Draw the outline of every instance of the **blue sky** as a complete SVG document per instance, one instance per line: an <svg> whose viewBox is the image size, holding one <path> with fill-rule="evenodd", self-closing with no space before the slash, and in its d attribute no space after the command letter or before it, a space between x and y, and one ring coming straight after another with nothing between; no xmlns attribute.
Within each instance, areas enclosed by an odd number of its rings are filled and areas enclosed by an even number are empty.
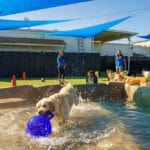
<svg viewBox="0 0 150 150"><path fill-rule="evenodd" d="M79 20L63 23L61 23L53 25L47 25L35 27L34 28L50 30L57 29L62 30L66 30L80 28L94 25L99 24L106 22L123 17L130 16L128 15L133 15L133 17L122 23L118 25L113 27L112 29L128 31L137 32L141 35L149 34L150 32L150 0L96 0L89 2L70 5L54 8L52 8L41 10L30 12L24 13L8 16L0 17L0 19L14 19L23 20L25 16L32 20L41 20L62 19L74 19L79 18ZM142 40L134 36L133 41ZM138 10L141 9L146 9L142 11L135 11L133 10ZM119 42L126 42L126 40L122 40ZM96 16L98 17L93 17ZM90 17L92 18L87 18Z"/></svg>

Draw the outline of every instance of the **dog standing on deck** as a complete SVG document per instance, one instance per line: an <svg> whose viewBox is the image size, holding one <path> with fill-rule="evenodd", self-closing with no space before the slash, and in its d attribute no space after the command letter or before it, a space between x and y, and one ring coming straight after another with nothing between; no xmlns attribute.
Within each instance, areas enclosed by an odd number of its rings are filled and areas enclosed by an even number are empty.
<svg viewBox="0 0 150 150"><path fill-rule="evenodd" d="M128 77L125 79L125 83L132 84L133 85L146 86L150 83L150 71L143 71L142 73L142 77Z"/></svg>
<svg viewBox="0 0 150 150"><path fill-rule="evenodd" d="M94 72L94 70L89 70L87 73L86 80L86 84L97 84L98 82L99 76L99 72L98 71Z"/></svg>
<svg viewBox="0 0 150 150"><path fill-rule="evenodd" d="M126 76L128 75L128 71L123 71L118 73L114 72L111 70L107 70L107 74L109 79L111 80L109 81L119 82L120 81L124 81Z"/></svg>
<svg viewBox="0 0 150 150"><path fill-rule="evenodd" d="M57 93L52 95L47 98L44 98L39 101L36 105L37 110L39 114L44 114L45 112L50 111L52 112L63 120L63 122L66 122L68 118L69 114L70 111L73 105L73 104L78 105L79 103L79 98L73 86L69 83L65 83L65 86Z"/></svg>
<svg viewBox="0 0 150 150"><path fill-rule="evenodd" d="M142 72L143 77L142 75L142 77L137 77L127 76L128 72L126 71L125 71L118 73L114 72L110 70L107 70L107 74L111 82L112 81L120 82L121 81L126 83L128 84L141 86L145 86L149 84L150 80L150 72L148 71Z"/></svg>

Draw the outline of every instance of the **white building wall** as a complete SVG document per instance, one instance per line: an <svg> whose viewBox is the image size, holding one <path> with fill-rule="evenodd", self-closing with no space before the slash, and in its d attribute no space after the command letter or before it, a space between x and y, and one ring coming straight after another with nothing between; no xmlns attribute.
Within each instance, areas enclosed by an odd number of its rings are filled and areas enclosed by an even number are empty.
<svg viewBox="0 0 150 150"><path fill-rule="evenodd" d="M133 49L130 49L129 45L128 44L112 43L105 43L102 45L99 43L95 43L94 46L95 44L94 49L94 53L100 53L101 56L113 56L117 53L116 52L118 49L121 50L124 55L127 56L129 52L130 56L132 56L134 54L138 54L143 56L150 57L150 47L146 47L136 46L134 44Z"/></svg>
<svg viewBox="0 0 150 150"><path fill-rule="evenodd" d="M150 40L147 40L143 41L135 42L134 41L133 46L136 48L132 50L136 53L138 53L142 55L150 57Z"/></svg>
<svg viewBox="0 0 150 150"><path fill-rule="evenodd" d="M138 46L134 46L133 50L133 54L134 53L148 57L150 57L150 47L144 47Z"/></svg>
<svg viewBox="0 0 150 150"><path fill-rule="evenodd" d="M133 45L135 46L139 46L147 48L150 48L150 40L144 40L146 41L142 41L134 42Z"/></svg>
<svg viewBox="0 0 150 150"><path fill-rule="evenodd" d="M100 42L94 43L92 43L92 39L90 38L85 38L84 41L84 52L87 53L98 53L102 56L113 56L115 55L117 50L119 49L122 50L122 51L124 55L128 55L128 51L132 57L133 53L150 57L150 47L144 47L137 45L139 46L135 45L140 43L134 43L133 48L134 46L133 50L131 50L128 44L112 43L104 43L102 46ZM40 33L44 31L42 31L28 30L7 30L5 31L0 31L0 35L1 37L5 37L30 38L37 38L41 39L42 38L50 39L65 40L63 41L67 44L65 50L66 52L70 52L79 53L78 40L76 37L71 37L53 36L42 36L44 35ZM45 46L44 51L51 52L59 51L59 50L63 48L59 47L56 49L47 49ZM29 48L27 49L20 49L20 51L31 51L33 50ZM7 50L15 51L17 50L13 49L11 47L8 49ZM41 51L41 49L36 49L35 52L37 51ZM146 42L146 44L148 43L149 45L149 42ZM2 48L1 50L3 51L4 49ZM144 43L145 45L145 42Z"/></svg>
<svg viewBox="0 0 150 150"><path fill-rule="evenodd" d="M51 39L64 40L64 41L67 45L66 44L65 52L71 52L78 53L79 51L78 42L78 38L74 37L66 37L56 36L52 36L48 38ZM91 49L92 45L91 42L91 38L87 38L83 39L84 41L84 52L87 53L91 53ZM49 37L44 37L47 38Z"/></svg>
<svg viewBox="0 0 150 150"><path fill-rule="evenodd" d="M104 43L103 45L96 43L94 48L94 52L96 53L100 53L101 56L113 56L115 55L117 50L121 50L124 55L127 56L129 52L130 56L134 55L133 54L133 53L131 49L130 49L128 44L124 44L112 43Z"/></svg>
<svg viewBox="0 0 150 150"><path fill-rule="evenodd" d="M6 31L0 31L0 36L5 37L13 37L20 38L18 37L23 38L36 38L51 39L64 40L64 41L67 45L66 44L65 52L73 52L78 53L79 51L78 45L78 41L76 37L70 37L54 36L44 36L37 31L31 30L10 30ZM91 38L82 39L84 40L84 52L86 53L90 53L91 51L91 46L92 48L91 42ZM55 51L53 50L52 50L53 52ZM58 48L57 50L59 50ZM29 52L29 49L28 50Z"/></svg>

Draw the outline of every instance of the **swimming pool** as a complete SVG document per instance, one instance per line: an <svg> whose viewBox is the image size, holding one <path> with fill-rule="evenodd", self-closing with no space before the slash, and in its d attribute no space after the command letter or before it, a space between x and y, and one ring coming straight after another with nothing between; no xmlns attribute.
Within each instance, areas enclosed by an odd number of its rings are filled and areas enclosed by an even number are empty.
<svg viewBox="0 0 150 150"><path fill-rule="evenodd" d="M103 107L115 113L116 117L125 125L129 132L140 146L140 149L145 150L149 150L150 148L150 107L148 107L136 106L135 103L125 103L127 104L119 103L105 102L101 102L102 107Z"/></svg>
<svg viewBox="0 0 150 150"><path fill-rule="evenodd" d="M33 150L41 150L45 149L50 150L103 150L138 150L142 149L144 150L148 150L150 146L149 142L150 140L150 124L149 126L150 118L150 112L148 108L137 107L132 103L127 104L119 103L114 103L105 101L98 103L81 103L76 107L75 105L70 113L70 118L68 124L58 123L57 119L52 119L53 130L53 134L45 138L35 138L25 134L24 130L27 120L36 113L34 106L22 107L7 109L0 109L0 149L3 150L7 149L18 150L30 149Z"/></svg>

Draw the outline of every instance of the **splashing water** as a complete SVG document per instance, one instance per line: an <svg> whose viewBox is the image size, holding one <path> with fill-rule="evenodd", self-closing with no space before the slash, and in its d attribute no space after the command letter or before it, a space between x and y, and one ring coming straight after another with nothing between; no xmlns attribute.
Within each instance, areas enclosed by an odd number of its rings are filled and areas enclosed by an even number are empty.
<svg viewBox="0 0 150 150"><path fill-rule="evenodd" d="M35 108L33 107L25 108L21 108L6 110L0 110L0 149L10 149L15 150L20 149L43 150L41 149L56 150L89 150L87 149L94 150L114 150L112 149L118 150L122 149L133 150L140 149L139 146L131 135L128 131L124 123L114 112L104 108L97 103L93 103L87 102L89 103L82 103L77 106L74 106L70 114L68 123L65 124L58 122L57 118L52 119L53 134L48 137L44 138L35 138L25 134L24 130L27 120L36 113Z"/></svg>

